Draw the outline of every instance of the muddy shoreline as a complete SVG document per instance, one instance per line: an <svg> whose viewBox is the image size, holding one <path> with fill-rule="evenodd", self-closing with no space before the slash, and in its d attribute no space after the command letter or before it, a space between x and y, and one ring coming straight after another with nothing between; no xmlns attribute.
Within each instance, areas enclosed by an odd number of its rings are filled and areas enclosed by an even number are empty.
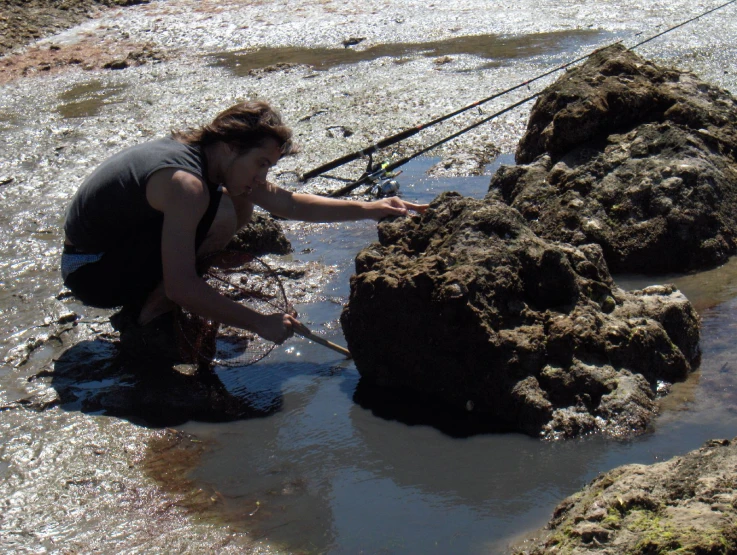
<svg viewBox="0 0 737 555"><path fill-rule="evenodd" d="M56 0L0 0L0 13L4 14L0 21L0 56L6 55L15 48L21 47L31 42L54 34L78 24L86 19L95 17L103 8L127 6L149 2L151 0L86 0L64 1L60 2Z"/></svg>

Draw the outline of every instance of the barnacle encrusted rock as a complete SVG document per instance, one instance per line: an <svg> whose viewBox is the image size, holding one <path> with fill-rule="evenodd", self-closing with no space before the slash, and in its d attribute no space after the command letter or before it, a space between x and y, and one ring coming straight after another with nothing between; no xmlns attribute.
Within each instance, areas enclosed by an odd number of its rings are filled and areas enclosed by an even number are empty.
<svg viewBox="0 0 737 555"><path fill-rule="evenodd" d="M699 449L680 457L652 465L634 464L616 468L599 476L590 484L558 505L546 529L537 535L538 540L525 542L511 551L517 555L539 555L552 553L601 554L699 553L708 554L725 554L737 552L737 444L732 440L709 440Z"/></svg>
<svg viewBox="0 0 737 555"><path fill-rule="evenodd" d="M502 167L491 180L490 194L518 209L539 236L576 245L595 243L600 244L611 272L631 271L651 274L702 269L720 264L737 251L737 101L730 93L702 81L692 74L657 66L616 44L593 55L585 64L569 72L544 91L533 108L525 135L520 141L516 155L517 166Z"/></svg>
<svg viewBox="0 0 737 555"><path fill-rule="evenodd" d="M628 294L614 285L597 245L572 246L550 242L535 235L518 212L503 203L466 198L454 193L444 193L432 202L426 214L379 224L379 241L358 254L349 302L340 317L345 336L362 379L436 398L459 410L471 410L493 420L501 428L550 437L569 437L596 430L620 436L643 430L655 412L654 391L657 382L683 380L699 361L699 318L686 298L672 286L659 286Z"/></svg>

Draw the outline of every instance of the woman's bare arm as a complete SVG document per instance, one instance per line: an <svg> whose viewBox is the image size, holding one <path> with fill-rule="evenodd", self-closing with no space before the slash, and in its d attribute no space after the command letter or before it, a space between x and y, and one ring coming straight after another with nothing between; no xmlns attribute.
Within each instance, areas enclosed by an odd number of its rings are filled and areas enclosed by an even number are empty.
<svg viewBox="0 0 737 555"><path fill-rule="evenodd" d="M249 199L269 212L285 218L311 222L328 222L351 221L366 219L379 220L384 217L406 215L409 210L423 213L428 206L411 203L396 197L390 197L371 202L335 199L310 194L294 193L281 188L269 182L265 187L252 192Z"/></svg>
<svg viewBox="0 0 737 555"><path fill-rule="evenodd" d="M280 313L264 315L223 296L206 284L196 273L195 237L197 225L208 205L209 195L203 183L197 177L182 171L177 171L170 175L153 176L147 185L147 197L152 206L164 213L162 240L163 277L166 296L180 306L203 317L228 325L250 330L271 341L282 342L291 335L292 316Z"/></svg>

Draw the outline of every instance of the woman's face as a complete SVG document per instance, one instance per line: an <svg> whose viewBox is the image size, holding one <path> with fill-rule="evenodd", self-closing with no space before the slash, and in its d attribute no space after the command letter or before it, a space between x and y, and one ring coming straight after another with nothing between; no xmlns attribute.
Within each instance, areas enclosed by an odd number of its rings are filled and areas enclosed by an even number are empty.
<svg viewBox="0 0 737 555"><path fill-rule="evenodd" d="M281 149L275 138L267 137L260 146L254 148L243 154L239 154L232 149L233 157L226 166L224 178L224 184L231 196L248 195L254 190L265 186L268 172L279 160L281 156Z"/></svg>

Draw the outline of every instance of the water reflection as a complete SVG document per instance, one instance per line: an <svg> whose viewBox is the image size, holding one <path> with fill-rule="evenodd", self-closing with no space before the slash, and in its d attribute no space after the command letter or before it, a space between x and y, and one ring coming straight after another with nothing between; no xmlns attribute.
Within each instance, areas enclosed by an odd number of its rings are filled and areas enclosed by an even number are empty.
<svg viewBox="0 0 737 555"><path fill-rule="evenodd" d="M353 389L352 396L355 403L375 416L390 421L396 421L409 426L422 425L430 426L453 438L465 438L484 433L505 432L505 428L497 425L486 415L481 415L477 413L452 410L438 400L401 389L389 389L377 386L361 378L357 385L351 384Z"/></svg>

